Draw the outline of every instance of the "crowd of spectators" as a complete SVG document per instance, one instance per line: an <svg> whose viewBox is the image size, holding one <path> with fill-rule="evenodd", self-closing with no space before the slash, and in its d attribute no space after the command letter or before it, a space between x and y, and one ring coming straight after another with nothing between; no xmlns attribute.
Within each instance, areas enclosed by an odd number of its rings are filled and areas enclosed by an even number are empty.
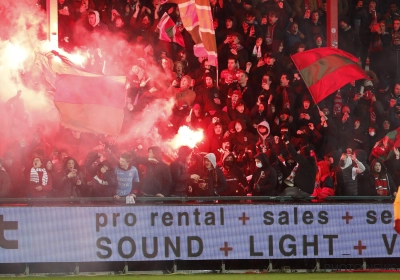
<svg viewBox="0 0 400 280"><path fill-rule="evenodd" d="M26 140L15 139L8 144L6 152L0 160L0 197L57 197L196 196L226 196L239 195L268 196L285 195L301 198L315 196L315 201L322 201L328 196L390 196L395 194L400 183L400 155L398 147L393 147L384 162L381 153L392 139L384 136L400 126L400 13L398 1L373 0L369 1L338 0L339 40L338 47L356 56L371 79L351 82L316 105L290 57L297 52L326 46L326 2L322 0L210 0L218 50L218 68L211 66L205 57L196 58L193 53L193 41L182 24L177 5L153 0L88 0L78 1L58 0L59 24L59 45L68 51L79 49L87 52L86 70L90 72L126 76L127 100L122 134L135 127L137 116L154 99L172 96L176 99L172 115L167 121L157 123L148 137L131 139L126 143L109 143L107 136L83 133L62 128L55 136L47 136L45 125L34 126ZM183 146L178 149L176 157L168 157L154 139L169 139L183 125L204 131L204 139L193 149ZM169 15L182 35L186 47L159 40L157 24L164 13ZM28 116L19 92L5 104L14 130L28 127ZM147 78L151 67L157 67L164 78L161 84Z"/></svg>

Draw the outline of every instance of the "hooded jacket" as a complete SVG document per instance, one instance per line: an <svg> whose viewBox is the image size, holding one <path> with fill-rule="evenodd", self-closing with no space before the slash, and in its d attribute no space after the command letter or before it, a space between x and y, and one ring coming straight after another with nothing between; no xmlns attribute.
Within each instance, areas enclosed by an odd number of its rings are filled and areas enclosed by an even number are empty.
<svg viewBox="0 0 400 280"><path fill-rule="evenodd" d="M223 168L222 166L222 171L226 179L227 184L227 188L224 192L220 193L221 195L226 196L234 196L245 195L245 194L244 190L247 185L247 180L241 168L236 165L236 160L235 156L231 153L224 155L222 162ZM232 156L233 158L232 164L229 166L226 162L226 160L228 156Z"/></svg>
<svg viewBox="0 0 400 280"><path fill-rule="evenodd" d="M253 149L256 142L256 140L253 134L246 131L246 125L242 120L239 120L235 121L235 124L238 123L242 126L242 130L233 134L231 139L231 143L232 147L238 146L240 148L244 150L246 147L250 149Z"/></svg>
<svg viewBox="0 0 400 280"><path fill-rule="evenodd" d="M263 121L257 125L257 132L259 136L258 140L256 144L256 149L258 153L264 152L263 151L263 147L268 147L272 148L273 143L273 139L270 135L270 127L268 122L267 121ZM259 131L259 126L263 126L267 128L267 131L265 135L262 135Z"/></svg>
<svg viewBox="0 0 400 280"><path fill-rule="evenodd" d="M252 176L252 178L249 183L249 191L251 191L253 196L271 196L276 195L277 189L277 184L278 180L277 178L277 174L275 170L269 163L268 157L264 153L260 153L255 156L255 159L261 160L262 167L256 169Z"/></svg>
<svg viewBox="0 0 400 280"><path fill-rule="evenodd" d="M212 169L208 170L203 167L203 172L201 176L201 180L203 180L207 187L203 190L198 188L197 194L200 196L211 196L218 195L224 191L225 191L227 187L227 183L223 173L221 169L217 168L215 155L212 153L210 153L205 155L203 160L208 159L212 165Z"/></svg>

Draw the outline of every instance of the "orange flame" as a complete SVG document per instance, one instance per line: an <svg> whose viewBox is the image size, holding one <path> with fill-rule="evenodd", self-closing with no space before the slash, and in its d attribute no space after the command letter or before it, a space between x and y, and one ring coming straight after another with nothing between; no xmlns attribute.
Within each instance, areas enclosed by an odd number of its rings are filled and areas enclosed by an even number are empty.
<svg viewBox="0 0 400 280"><path fill-rule="evenodd" d="M13 44L10 42L8 42L4 58L5 60L7 60L2 62L12 69L23 69L23 65L29 54L29 51L18 45Z"/></svg>
<svg viewBox="0 0 400 280"><path fill-rule="evenodd" d="M178 132L175 136L169 143L173 149L177 149L182 146L186 145L190 147L191 148L195 148L196 144L202 141L204 137L203 132L203 130L197 130L195 131L186 126L181 126L178 131Z"/></svg>

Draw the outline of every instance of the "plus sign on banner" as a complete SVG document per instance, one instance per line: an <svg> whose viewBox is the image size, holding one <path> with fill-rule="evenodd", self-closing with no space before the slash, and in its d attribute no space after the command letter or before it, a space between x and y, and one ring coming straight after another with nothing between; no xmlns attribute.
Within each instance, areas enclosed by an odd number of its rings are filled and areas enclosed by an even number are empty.
<svg viewBox="0 0 400 280"><path fill-rule="evenodd" d="M1 263L125 261L170 260L178 259L194 260L313 258L363 258L400 257L399 241L393 227L392 204L366 204L346 205L342 204L260 205L244 205L160 205L116 207L0 207L0 248L3 252L0 256Z"/></svg>

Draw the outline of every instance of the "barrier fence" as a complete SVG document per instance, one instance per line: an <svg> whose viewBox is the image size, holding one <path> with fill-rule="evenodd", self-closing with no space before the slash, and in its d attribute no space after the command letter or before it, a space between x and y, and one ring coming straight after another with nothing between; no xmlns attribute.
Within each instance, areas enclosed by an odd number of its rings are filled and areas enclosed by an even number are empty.
<svg viewBox="0 0 400 280"><path fill-rule="evenodd" d="M305 202L295 202L289 197L264 197L263 203L249 203L235 204L221 203L224 199L243 201L249 197L239 197L211 198L194 198L203 203L173 203L177 201L184 202L192 198L138 198L136 204L124 204L122 200L111 205L85 206L89 201L111 202L110 198L84 199L1 199L0 216L0 247L3 252L0 256L0 263L81 262L146 261L263 259L380 258L400 258L399 241L393 227L392 203L376 203L378 197L368 197L358 203L328 203L314 204ZM26 205L38 205L46 202L59 203L63 202L63 206L44 206L26 207ZM218 199L218 204L206 204L205 199ZM9 206L3 205L12 202L20 202L22 206ZM384 199L390 202L392 198L388 197ZM167 201L173 204L162 203Z"/></svg>

